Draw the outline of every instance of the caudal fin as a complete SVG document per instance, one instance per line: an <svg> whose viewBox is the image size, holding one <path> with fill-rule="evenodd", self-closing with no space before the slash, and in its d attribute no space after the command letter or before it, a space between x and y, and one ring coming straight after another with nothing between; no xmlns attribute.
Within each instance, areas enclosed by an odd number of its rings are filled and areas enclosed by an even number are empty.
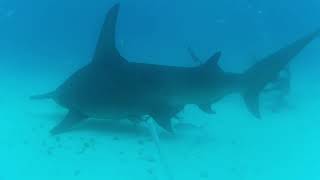
<svg viewBox="0 0 320 180"><path fill-rule="evenodd" d="M259 103L259 95L270 82L274 81L278 77L280 72L286 68L293 58L297 56L310 42L320 34L320 29L303 37L283 48L268 56L255 64L246 71L243 76L245 85L242 91L242 95L247 107L252 114L257 118L261 118Z"/></svg>

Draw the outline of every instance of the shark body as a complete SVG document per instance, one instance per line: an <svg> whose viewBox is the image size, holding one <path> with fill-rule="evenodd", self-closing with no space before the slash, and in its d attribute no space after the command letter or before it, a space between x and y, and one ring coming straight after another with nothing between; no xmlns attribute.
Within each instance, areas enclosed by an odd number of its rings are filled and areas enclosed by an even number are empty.
<svg viewBox="0 0 320 180"><path fill-rule="evenodd" d="M319 34L319 31L310 34L271 55L249 68L247 72L241 74L225 72L220 68L218 64L221 53L218 52L201 65L194 67L177 67L130 62L123 58L116 47L116 40L115 36L117 19L119 10L119 3L111 8L107 14L96 48L92 61L87 65L74 73L60 86L55 90L46 94L30 97L33 99L41 99L50 98L69 110L65 118L55 127L51 131L52 134L59 134L68 131L75 125L88 118L128 119L133 118L140 118L146 115L151 116L160 126L168 131L172 132L171 120L177 113L183 109L186 104L196 104L204 111L208 113L212 113L211 104L232 93L240 93L242 94L249 109L256 117L260 117L259 106L259 94L268 83L273 80L282 69L312 40Z"/></svg>

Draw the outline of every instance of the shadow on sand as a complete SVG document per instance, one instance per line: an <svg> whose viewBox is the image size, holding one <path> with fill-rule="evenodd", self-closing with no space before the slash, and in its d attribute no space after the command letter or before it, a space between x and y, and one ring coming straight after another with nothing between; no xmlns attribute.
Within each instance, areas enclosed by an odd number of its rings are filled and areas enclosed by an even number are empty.
<svg viewBox="0 0 320 180"><path fill-rule="evenodd" d="M70 130L67 134L75 132L79 132L92 133L102 135L110 135L108 136L119 135L127 136L152 137L148 126L144 122L136 124L127 120L116 120L92 119L88 119L83 122ZM37 119L45 120L50 123L52 127L64 118L65 114L56 112L49 113L29 113L30 116ZM158 128L159 136L163 139L171 139L171 140L175 139L175 134L170 134Z"/></svg>

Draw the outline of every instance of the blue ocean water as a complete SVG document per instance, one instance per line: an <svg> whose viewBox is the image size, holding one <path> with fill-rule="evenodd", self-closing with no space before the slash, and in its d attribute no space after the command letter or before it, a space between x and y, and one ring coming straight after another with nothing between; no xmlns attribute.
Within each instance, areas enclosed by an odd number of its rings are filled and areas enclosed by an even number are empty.
<svg viewBox="0 0 320 180"><path fill-rule="evenodd" d="M147 126L141 125L136 126L126 122L89 123L79 127L79 130L56 136L49 135L50 129L65 116L66 110L51 101L30 101L28 96L53 90L58 86L71 74L91 60L100 29L106 13L117 1L100 0L92 1L32 0L28 1L16 0L1 0L0 5L0 113L1 120L0 133L0 171L0 180L41 179L106 179L119 180L136 179L157 180L168 179L163 163L167 163L170 172L174 180L219 179L259 180L268 179L319 179L319 125L318 108L320 104L319 67L319 38L313 42L297 57L290 63L291 77L291 89L288 99L291 107L274 112L268 107L269 96L262 98L263 120L256 120L247 110L240 96L236 94L227 97L213 105L217 114L207 115L192 105L188 105L180 115L186 123L176 127L176 134L172 136L160 130L159 137L163 162L159 158L158 152ZM243 72L255 62L302 36L319 28L320 2L316 0L296 1L225 0L221 1L204 1L188 0L136 1L122 0L117 31L117 46L123 56L134 62L181 66L194 66L195 64L186 50L191 47L201 59L205 60L217 51L222 51L220 65L225 71L236 72Z"/></svg>

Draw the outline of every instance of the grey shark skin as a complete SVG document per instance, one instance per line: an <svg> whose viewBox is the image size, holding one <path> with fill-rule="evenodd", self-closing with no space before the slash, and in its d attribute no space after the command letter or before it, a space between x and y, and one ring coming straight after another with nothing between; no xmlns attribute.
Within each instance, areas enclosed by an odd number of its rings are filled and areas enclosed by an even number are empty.
<svg viewBox="0 0 320 180"><path fill-rule="evenodd" d="M169 106L162 100L158 102L159 98L154 98L148 91L149 82L154 82L147 79L139 80L140 77L145 75L131 70L131 65L121 56L116 47L115 35L116 31L116 25L119 9L119 3L111 8L107 14L104 24L101 31L94 55L91 62L73 74L60 86L52 92L40 95L32 96L31 99L52 99L62 106L68 109L69 111L65 118L55 127L51 131L52 134L58 134L63 133L69 130L75 125L88 118L119 119L139 119L146 115L151 115L157 122L160 126L169 131L172 131L169 121L173 117L184 107L180 106Z"/></svg>
<svg viewBox="0 0 320 180"><path fill-rule="evenodd" d="M121 56L116 47L115 35L117 18L119 9L118 4L111 8L107 14L106 19L100 34L93 59L89 64L77 71L72 75L60 86L54 91L47 94L30 97L33 99L40 99L51 98L61 105L69 110L64 120L51 130L51 134L59 134L68 131L75 125L88 118L119 119L136 119L148 115L152 117L160 126L168 131L172 131L171 120L187 104L195 104L205 111L209 111L212 103L216 102L231 93L240 92L244 95L248 107L254 115L258 114L256 105L258 100L257 96L264 85L271 81L282 68L316 36L315 34L309 35L263 60L252 67L245 74L226 73L217 65L221 54L220 52L215 53L208 61L196 67L177 67L128 62ZM263 77L259 74L264 71Z"/></svg>

